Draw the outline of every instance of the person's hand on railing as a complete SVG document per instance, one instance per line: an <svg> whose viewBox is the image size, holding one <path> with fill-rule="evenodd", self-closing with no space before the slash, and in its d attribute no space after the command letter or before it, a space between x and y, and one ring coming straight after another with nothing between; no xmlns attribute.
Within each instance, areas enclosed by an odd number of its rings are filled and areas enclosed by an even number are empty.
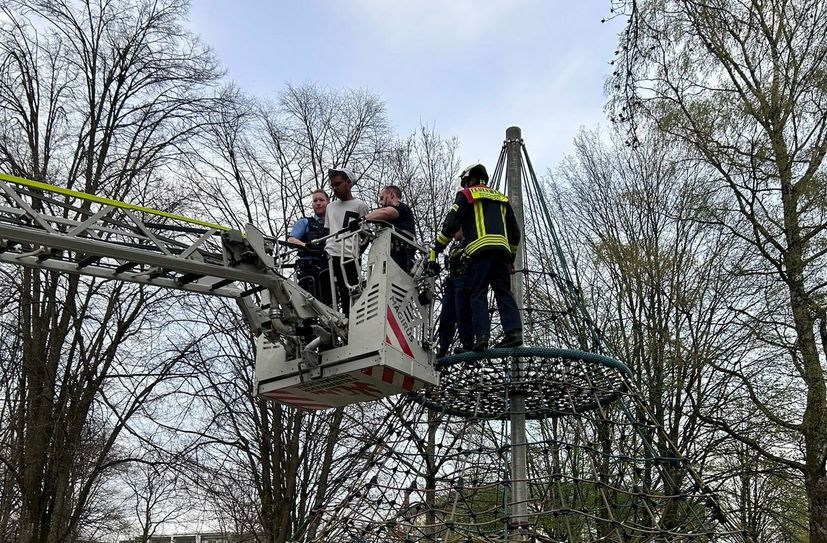
<svg viewBox="0 0 827 543"><path fill-rule="evenodd" d="M305 249L309 252L316 252L320 253L324 252L324 248L326 241L317 239L305 243Z"/></svg>
<svg viewBox="0 0 827 543"><path fill-rule="evenodd" d="M357 217L353 219L348 223L348 230L351 232L355 232L359 230L364 219L363 217Z"/></svg>
<svg viewBox="0 0 827 543"><path fill-rule="evenodd" d="M436 258L436 253L433 248L429 251L428 260L425 266L425 275L427 276L434 277L438 276L441 270L440 265Z"/></svg>

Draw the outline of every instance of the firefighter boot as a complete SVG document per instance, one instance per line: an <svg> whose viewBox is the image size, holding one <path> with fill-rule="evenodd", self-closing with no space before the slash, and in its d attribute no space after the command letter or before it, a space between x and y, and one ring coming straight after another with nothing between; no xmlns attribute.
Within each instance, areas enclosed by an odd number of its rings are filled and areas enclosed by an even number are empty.
<svg viewBox="0 0 827 543"><path fill-rule="evenodd" d="M500 348L512 348L521 346L523 343L522 329L516 329L510 331L506 333L504 337L500 342L495 345L495 347Z"/></svg>
<svg viewBox="0 0 827 543"><path fill-rule="evenodd" d="M489 340L489 336L476 336L472 348L472 350L476 352L483 351L488 349Z"/></svg>

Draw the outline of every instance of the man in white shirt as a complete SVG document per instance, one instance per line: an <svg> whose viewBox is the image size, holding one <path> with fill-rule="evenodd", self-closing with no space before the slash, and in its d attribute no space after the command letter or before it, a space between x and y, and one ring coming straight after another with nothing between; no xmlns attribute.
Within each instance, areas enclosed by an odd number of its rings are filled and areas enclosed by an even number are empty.
<svg viewBox="0 0 827 543"><path fill-rule="evenodd" d="M356 178L350 169L342 167L328 170L328 176L332 192L335 199L328 205L325 216L325 226L331 234L349 227L352 221L361 219L370 211L369 206L363 201L353 196L352 189L356 182ZM326 241L325 249L331 259L335 278L337 297L340 303L342 312L349 317L350 305L350 294L345 283L345 276L349 285L357 285L359 280L359 266L360 250L358 239L351 237L345 240L331 238ZM345 261L344 270L345 274L342 273L342 260L344 256Z"/></svg>

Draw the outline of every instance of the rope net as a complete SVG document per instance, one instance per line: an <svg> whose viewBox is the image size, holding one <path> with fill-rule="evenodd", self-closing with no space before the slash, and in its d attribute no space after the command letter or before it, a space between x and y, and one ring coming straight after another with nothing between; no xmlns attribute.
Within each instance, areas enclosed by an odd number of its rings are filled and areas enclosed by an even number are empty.
<svg viewBox="0 0 827 543"><path fill-rule="evenodd" d="M438 411L462 417L507 420L514 411L511 404L512 395L517 390L524 401L524 414L527 419L537 419L578 413L611 403L625 386L624 379L630 376L629 370L620 362L605 356L565 349L530 347L507 349L491 349L483 354L470 352L441 359L436 363L440 373L440 387L413 394L412 398Z"/></svg>
<svg viewBox="0 0 827 543"><path fill-rule="evenodd" d="M351 479L337 481L341 489L315 516L313 536L299 529L294 541L411 542L495 542L512 541L557 542L737 541L744 539L720 508L716 497L676 448L634 387L631 370L611 356L571 275L549 206L524 146L519 142L526 209L524 244L524 287L523 326L527 347L460 354L437 360L441 386L377 405L375 410L360 411L364 426L377 429L374 439L360 448L361 469ZM505 144L489 185L499 189L506 162ZM513 465L524 461L525 480L515 480ZM493 308L494 333L498 326Z"/></svg>
<svg viewBox="0 0 827 543"><path fill-rule="evenodd" d="M586 405L580 384L568 389L560 378L550 378L563 391L556 415L526 422L526 444L528 455L526 517L518 518L512 514L515 504L512 498L510 424L508 418L452 414L411 398L404 398L391 407L373 445L363 459L363 468L319 514L321 528L312 541L395 542L478 542L533 541L539 542L740 541L740 534L729 526L710 489L693 476L687 459L650 446L659 427L646 421L643 402L621 381L613 391L615 397L607 405L605 389L591 386L591 405ZM545 364L571 364L573 360L560 357L545 357ZM475 392L456 380L457 393L475 396Z"/></svg>

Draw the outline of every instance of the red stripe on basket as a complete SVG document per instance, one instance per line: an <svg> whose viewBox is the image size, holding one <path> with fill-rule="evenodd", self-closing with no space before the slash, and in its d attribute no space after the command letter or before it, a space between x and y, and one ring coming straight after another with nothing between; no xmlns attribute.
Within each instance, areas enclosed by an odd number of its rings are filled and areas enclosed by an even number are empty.
<svg viewBox="0 0 827 543"><path fill-rule="evenodd" d="M388 323L390 324L391 328L399 343L403 353L412 358L414 358L413 353L401 328L398 323L389 305L386 310Z"/></svg>

